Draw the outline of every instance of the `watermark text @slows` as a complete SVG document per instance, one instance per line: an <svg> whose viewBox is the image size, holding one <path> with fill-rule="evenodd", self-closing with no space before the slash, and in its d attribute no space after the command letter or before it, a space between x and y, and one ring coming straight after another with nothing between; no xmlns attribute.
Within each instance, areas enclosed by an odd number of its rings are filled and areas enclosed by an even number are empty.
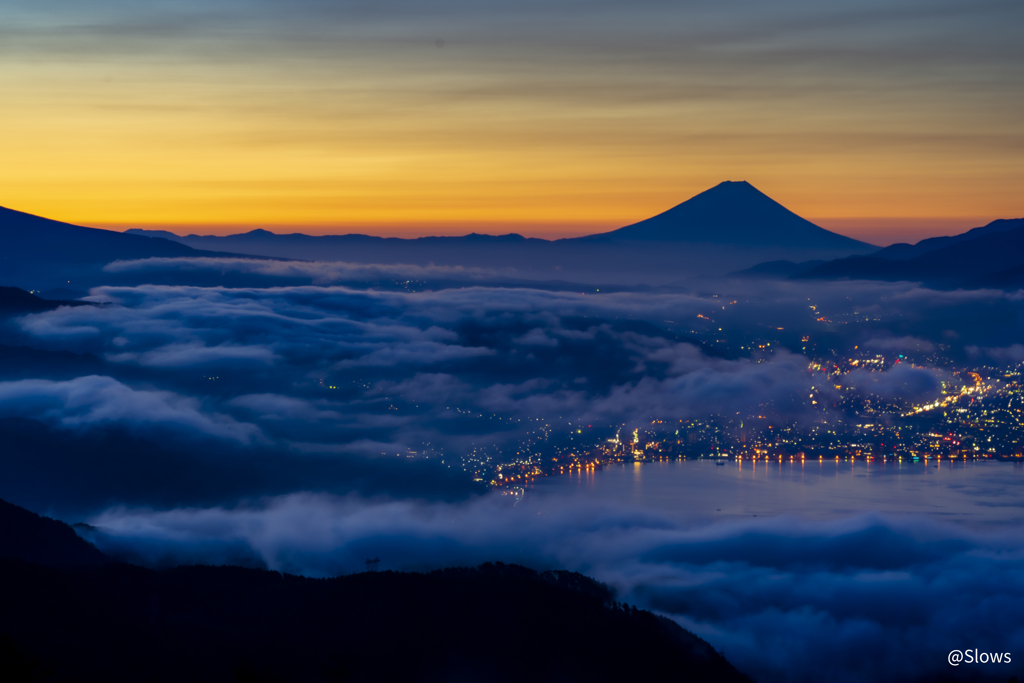
<svg viewBox="0 0 1024 683"><path fill-rule="evenodd" d="M950 665L954 666L958 666L962 664L1011 664L1011 653L1007 652L1000 652L996 653L980 651L977 648L964 650L952 650L948 655L947 660Z"/></svg>

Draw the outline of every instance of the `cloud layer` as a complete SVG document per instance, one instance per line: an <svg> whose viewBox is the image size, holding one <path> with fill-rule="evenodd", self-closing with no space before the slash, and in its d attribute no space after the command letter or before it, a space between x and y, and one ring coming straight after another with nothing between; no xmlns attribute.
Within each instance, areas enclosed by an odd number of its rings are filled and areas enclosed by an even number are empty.
<svg viewBox="0 0 1024 683"><path fill-rule="evenodd" d="M500 274L488 269L454 266L423 266L404 264L390 265L336 262L281 261L261 259L196 257L192 258L153 258L125 261L115 261L105 266L104 272L115 274L151 274L165 272L212 273L222 280L226 274L242 274L289 280L300 280L315 285L356 284L405 280L449 280L471 282L494 278Z"/></svg>
<svg viewBox="0 0 1024 683"><path fill-rule="evenodd" d="M548 454L555 445L593 444L621 427L717 415L769 415L795 425L844 419L839 398L857 394L895 403L928 399L955 379L947 364L1013 362L1022 336L1020 292L935 292L905 283L758 283L709 281L699 290L600 292L500 287L487 280L419 292L294 284L297 268L311 281L325 266L266 263L257 267L269 287L129 286L96 288L90 297L96 304L23 316L0 328L0 344L36 346L41 358L69 351L92 353L97 369L81 376L0 377L0 432L4 437L0 498L96 523L103 548L146 562L239 562L316 575L355 571L366 557L378 555L393 569L414 569L497 560L580 570L615 585L623 599L669 614L716 645L743 669L763 681L902 681L944 672L944 652L957 646L1024 651L1024 633L1015 618L1023 601L1021 539L1015 530L973 531L928 520L866 516L824 521L777 517L704 524L655 511L575 498L543 507L481 492L471 468L498 454ZM824 381L830 363L877 355L905 358L885 371L855 370L840 380ZM225 265L249 276L252 261Z"/></svg>
<svg viewBox="0 0 1024 683"><path fill-rule="evenodd" d="M479 285L417 292L310 286L239 288L180 286L102 287L92 293L99 306L65 308L21 318L19 333L26 342L56 350L87 351L104 359L104 396L117 392L127 403L152 396L194 417L175 419L181 429L238 441L261 435L282 447L309 452L399 455L433 453L448 466L471 449L514 443L539 424L587 424L602 429L715 415L767 414L796 423L843 417L829 412L840 395L810 363L810 357L843 357L859 345L870 353L904 354L904 362L886 372L854 371L844 380L851 389L897 403L932 398L950 375L929 366L938 358L1010 358L1020 334L1020 296L1001 292L937 292L902 283L806 284L720 282L718 295L684 291L593 293ZM50 405L56 400L76 407L64 390L38 384L43 400L19 404L17 415L47 415L69 425L103 415L108 422L145 422L141 405L92 411ZM224 268L256 269L285 281L303 267L315 272L335 265L240 260ZM179 264L187 273L196 263Z"/></svg>
<svg viewBox="0 0 1024 683"><path fill-rule="evenodd" d="M194 432L200 435L222 438L246 444L261 436L259 428L251 424L241 423L228 416L203 410L198 400L163 391L133 389L109 377L85 376L68 381L26 380L0 383L0 415L16 415L38 417L69 427L82 427L115 423L127 424L146 429L172 428Z"/></svg>
<svg viewBox="0 0 1024 683"><path fill-rule="evenodd" d="M361 571L364 557L380 556L386 569L416 570L499 559L540 568L559 567L583 571L617 588L620 599L667 614L714 644L741 669L761 681L908 681L949 673L945 652L968 647L1017 653L1024 651L1024 630L1017 616L1024 605L1024 540L1017 531L978 533L921 519L891 519L873 514L820 523L785 517L714 524L697 524L640 509L621 508L577 499L536 507L527 504L513 507L507 498L492 496L456 504L432 504L297 494L230 508L188 508L157 512L141 509L114 508L90 520L103 530L96 538L103 548L153 562L242 562L317 576Z"/></svg>

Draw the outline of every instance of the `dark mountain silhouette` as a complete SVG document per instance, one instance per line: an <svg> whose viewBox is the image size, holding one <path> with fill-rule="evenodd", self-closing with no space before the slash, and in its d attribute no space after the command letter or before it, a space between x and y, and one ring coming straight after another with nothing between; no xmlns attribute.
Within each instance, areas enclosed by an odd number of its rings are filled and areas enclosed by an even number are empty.
<svg viewBox="0 0 1024 683"><path fill-rule="evenodd" d="M164 238L200 249L217 249L232 250L236 254L247 254L309 260L352 260L346 251L369 247L379 249L394 247L428 248L432 247L453 248L462 245L475 245L485 247L530 244L536 245L551 244L548 240L524 237L514 233L496 236L473 233L463 236L433 236L412 238L383 237L360 234L324 235L309 235L301 233L278 234L264 229L257 229L242 233L224 236L202 235L191 234L184 237L162 230L129 229L125 234Z"/></svg>
<svg viewBox="0 0 1024 683"><path fill-rule="evenodd" d="M460 237L385 238L354 234L317 236L298 234L278 235L262 229L229 236L172 236L165 231L132 230L133 234L166 237L198 249L298 259L363 263L430 265L487 268L497 277L576 281L608 285L669 284L688 276L718 275L769 260L823 260L873 251L876 247L832 233L804 220L744 182L723 183L658 216L613 232L585 237L550 241L513 234L495 236L472 234Z"/></svg>
<svg viewBox="0 0 1024 683"><path fill-rule="evenodd" d="M88 295L88 291L64 287L57 287L57 288L41 291L40 290L33 293L43 299L52 300L56 300L71 301L79 299Z"/></svg>
<svg viewBox="0 0 1024 683"><path fill-rule="evenodd" d="M656 216L610 232L555 241L560 242L681 242L703 244L839 249L858 252L872 251L877 247L826 230L800 217L744 181L726 181ZM209 246L228 249L233 245L246 249L268 247L271 243L286 244L293 249L353 246L360 244L382 244L454 245L472 243L491 246L531 243L539 245L550 241L534 238L527 238L515 233L495 236L472 233L461 237L386 238L357 234L313 236L297 233L281 235L262 229L222 237L193 235L180 237L168 231L132 229L128 233L176 240L186 244ZM303 251L301 257L312 256L311 252Z"/></svg>
<svg viewBox="0 0 1024 683"><path fill-rule="evenodd" d="M964 288L986 288L1012 290L1020 289L1024 288L1024 264L990 274L969 281L964 284Z"/></svg>
<svg viewBox="0 0 1024 683"><path fill-rule="evenodd" d="M78 536L72 528L62 522L38 515L16 505L0 500L0 558L13 558L45 566L76 566L100 564L111 561L94 546Z"/></svg>
<svg viewBox="0 0 1024 683"><path fill-rule="evenodd" d="M0 207L0 239L6 248L3 257L6 261L13 261L21 254L28 254L34 257L44 254L52 260L72 264L82 263L105 262L115 259L131 259L155 256L182 256L194 254L192 249L170 241L69 224L6 208Z"/></svg>
<svg viewBox="0 0 1024 683"><path fill-rule="evenodd" d="M105 264L118 259L136 259L154 257L200 256L194 249L174 241L73 225L1 207L0 209L0 284L15 284L33 289L47 289L60 286L78 288L82 278L95 278Z"/></svg>
<svg viewBox="0 0 1024 683"><path fill-rule="evenodd" d="M658 215L635 224L606 233L585 237L578 240L623 242L646 241L704 243L732 245L832 249L844 249L848 251L864 253L874 250L874 246L826 230L800 217L744 181L726 181Z"/></svg>
<svg viewBox="0 0 1024 683"><path fill-rule="evenodd" d="M87 562L66 562L63 555L43 566L25 560L39 556L30 543L22 558L0 559L0 677L7 680L134 682L139 681L500 681L685 681L749 682L708 644L667 619L614 601L611 589L582 575L563 571L540 572L501 563L420 573L367 572L328 579L310 579L253 568L195 566L156 571L130 565L109 563L93 548ZM69 527L6 504L0 507L3 538L79 540ZM49 541L48 549L66 547Z"/></svg>
<svg viewBox="0 0 1024 683"><path fill-rule="evenodd" d="M359 234L327 235L308 235L300 233L278 234L262 229L227 236L197 235L178 236L168 232L131 229L128 234L166 237L197 249L229 251L238 254L306 260L337 261L360 263L392 263L452 265L463 265L463 261L473 261L472 266L493 267L505 261L499 257L501 249L511 247L527 254L538 253L553 243L543 239L527 238L517 234L494 236L473 233L457 237L388 238Z"/></svg>
<svg viewBox="0 0 1024 683"><path fill-rule="evenodd" d="M826 262L819 260L808 261L797 263L785 260L761 263L749 268L729 274L735 277L768 278L787 278L794 275L806 272L815 267Z"/></svg>
<svg viewBox="0 0 1024 683"><path fill-rule="evenodd" d="M725 182L660 215L616 231L588 237L550 241L511 234L496 236L471 234L459 237L385 238L357 234L316 236L297 234L278 235L262 229L230 236L178 236L166 231L130 230L124 233L75 226L0 207L0 275L5 282L34 290L80 292L100 284L139 284L159 275L139 271L105 272L103 267L113 261L165 257L248 257L482 269L488 281L569 281L609 286L667 285L689 276L719 275L769 260L827 260L874 250L870 245L829 232L792 213L745 182ZM209 274L193 269L188 274L163 275L167 284L208 284L211 277L221 278L212 284L251 286L254 275Z"/></svg>
<svg viewBox="0 0 1024 683"><path fill-rule="evenodd" d="M877 257L893 260L906 260L920 256L928 252L955 244L971 240L988 234L1007 231L1024 226L1024 218L1017 219L1002 219L996 220L984 226L972 229L964 233L952 236L945 236L925 239L913 245L904 243L893 244L870 255Z"/></svg>
<svg viewBox="0 0 1024 683"><path fill-rule="evenodd" d="M919 256L904 260L891 260L875 256L845 258L825 263L795 277L802 278L834 279L838 278L859 279L920 281L931 286L946 287L976 287L990 279L994 282L1000 278L1010 282L1017 267L1024 266L1024 225L1003 231L983 233L979 236L925 252Z"/></svg>
<svg viewBox="0 0 1024 683"><path fill-rule="evenodd" d="M64 305L74 306L92 305L86 302L45 299L36 296L19 288L0 286L0 317L8 315L17 315L52 310Z"/></svg>

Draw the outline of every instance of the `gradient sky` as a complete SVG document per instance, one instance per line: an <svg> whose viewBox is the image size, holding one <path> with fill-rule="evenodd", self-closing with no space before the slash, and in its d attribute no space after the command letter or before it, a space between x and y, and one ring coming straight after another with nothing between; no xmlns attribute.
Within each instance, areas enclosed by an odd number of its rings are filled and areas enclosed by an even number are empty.
<svg viewBox="0 0 1024 683"><path fill-rule="evenodd" d="M829 228L880 244L960 231L998 217L1024 216L1024 84L1024 3L953 0L764 1L394 0L176 0L6 0L0 14L0 205L82 224L109 227L164 227L191 232L224 233L254 228L403 235L514 231L544 237L608 230L653 215L723 180L747 180L791 209Z"/></svg>

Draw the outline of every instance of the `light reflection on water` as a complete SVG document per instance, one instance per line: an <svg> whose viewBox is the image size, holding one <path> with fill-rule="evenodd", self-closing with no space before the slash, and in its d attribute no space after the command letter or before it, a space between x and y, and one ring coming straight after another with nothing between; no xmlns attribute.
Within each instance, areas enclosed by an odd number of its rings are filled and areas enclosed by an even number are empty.
<svg viewBox="0 0 1024 683"><path fill-rule="evenodd" d="M1024 522L1024 464L993 461L942 461L935 463L842 461L772 462L729 462L723 467L710 460L697 459L611 465L601 470L540 478L528 489L527 502L542 509L547 502L578 496L611 504L644 508L672 516L726 520L787 514L809 519L828 519L867 512L924 516L974 527L1014 525Z"/></svg>

